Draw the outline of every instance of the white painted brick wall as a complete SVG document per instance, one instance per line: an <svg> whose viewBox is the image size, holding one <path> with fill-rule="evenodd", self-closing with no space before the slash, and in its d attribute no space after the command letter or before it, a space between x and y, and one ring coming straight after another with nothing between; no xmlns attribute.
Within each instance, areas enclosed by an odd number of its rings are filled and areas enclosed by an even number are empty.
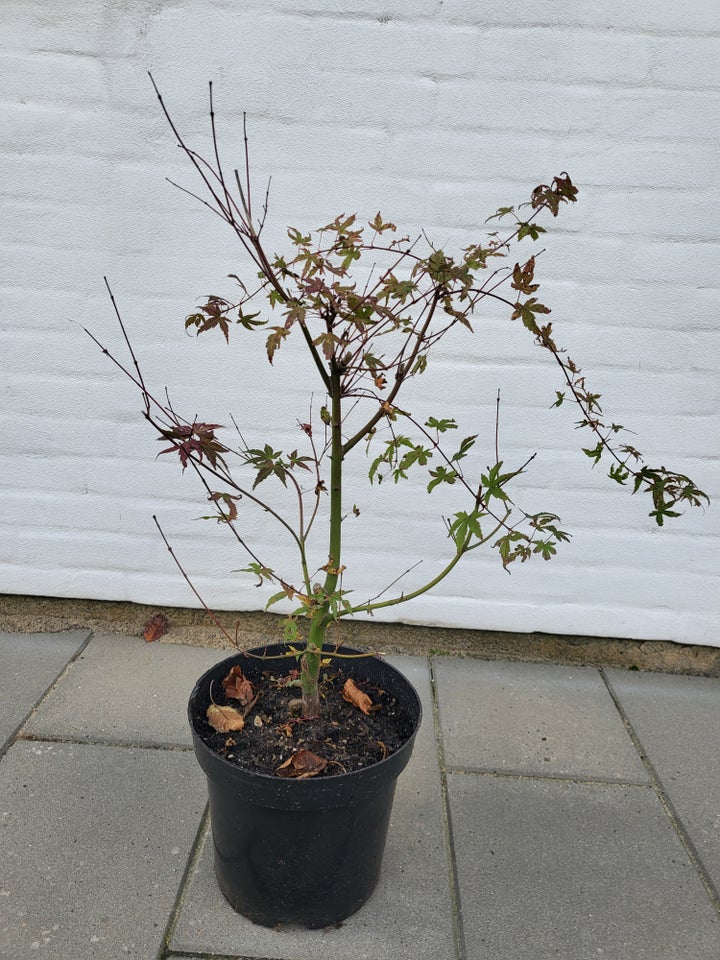
<svg viewBox="0 0 720 960"><path fill-rule="evenodd" d="M257 180L274 176L267 235L272 249L281 249L287 223L313 228L343 211L372 216L379 208L411 234L423 226L437 242L460 248L482 232L484 219L501 204L523 201L535 184L567 169L580 189L580 202L551 224L539 270L558 335L602 394L611 417L632 427L647 458L691 474L716 500L720 496L719 425L720 11L715 0L611 0L603 5L574 0L481 4L471 0L175 0L168 2L4 0L0 72L2 423L0 591L189 605L194 602L151 524L156 511L207 601L219 608L258 608L264 601L250 579L232 572L245 564L219 528L194 520L205 508L190 476L181 477L140 421L138 398L81 332L79 323L122 350L101 277L107 273L152 383L207 421L226 422L232 410L257 440L267 419L282 443L297 444L294 422L308 409L288 350L270 371L262 362L263 336L233 345L184 337L182 321L201 295L224 290L228 272L248 272L228 232L163 181L166 175L195 187L159 111L145 72L152 69L179 124L196 143L207 145L206 81L214 79L225 156L240 158L239 119L248 110ZM644 505L587 468L570 411L550 409L557 373L520 328L486 315L477 322L478 336L448 340L428 373L419 413L458 415L492 455L496 390L503 390L502 445L508 463L539 453L522 485L526 507L556 509L575 538L551 564L532 562L506 575L493 555L475 555L434 593L391 614L408 621L482 628L666 639L720 646L719 508L685 517L658 531ZM420 557L423 575L438 569L447 546L422 489L351 492L374 529L347 521L347 559L358 597L380 587ZM260 517L248 518L248 535L272 564L280 562Z"/></svg>

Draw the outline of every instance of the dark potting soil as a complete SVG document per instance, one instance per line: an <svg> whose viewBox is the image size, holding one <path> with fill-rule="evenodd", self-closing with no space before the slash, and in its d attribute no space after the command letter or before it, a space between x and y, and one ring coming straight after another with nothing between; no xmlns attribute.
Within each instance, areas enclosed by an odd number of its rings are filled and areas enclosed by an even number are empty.
<svg viewBox="0 0 720 960"><path fill-rule="evenodd" d="M289 678L267 670L252 680L257 698L245 715L245 725L242 730L219 733L212 728L206 718L207 702L198 704L196 729L204 742L215 752L243 769L265 774L283 776L288 767L278 773L278 768L300 751L307 751L327 764L321 770L311 775L325 777L354 771L381 761L401 747L413 733L413 721L406 707L394 696L373 683L354 677L358 689L369 696L373 705L368 715L343 698L342 690L348 676L340 667L324 672L320 685L322 716L304 719L298 712L299 688L288 683ZM231 706L245 712L236 699L227 696L221 683L215 683L211 692L212 702L220 706Z"/></svg>

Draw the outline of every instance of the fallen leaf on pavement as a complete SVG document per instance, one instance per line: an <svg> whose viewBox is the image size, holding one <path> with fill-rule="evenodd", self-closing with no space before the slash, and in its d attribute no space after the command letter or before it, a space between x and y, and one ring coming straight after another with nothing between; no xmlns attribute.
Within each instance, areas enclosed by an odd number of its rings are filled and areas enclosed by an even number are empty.
<svg viewBox="0 0 720 960"><path fill-rule="evenodd" d="M143 636L146 642L152 642L157 640L161 637L168 631L169 623L167 617L163 614L157 614L149 619L144 627Z"/></svg>

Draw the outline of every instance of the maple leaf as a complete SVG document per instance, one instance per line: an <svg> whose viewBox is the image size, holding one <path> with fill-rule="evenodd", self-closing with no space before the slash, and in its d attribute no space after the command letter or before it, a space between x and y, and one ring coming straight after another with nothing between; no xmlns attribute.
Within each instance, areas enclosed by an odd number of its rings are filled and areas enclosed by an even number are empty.
<svg viewBox="0 0 720 960"><path fill-rule="evenodd" d="M222 685L226 695L233 699L237 699L244 706L251 702L255 696L253 685L245 676L241 668L237 665L232 667L229 672L222 681Z"/></svg>
<svg viewBox="0 0 720 960"><path fill-rule="evenodd" d="M208 722L212 728L219 732L226 732L244 729L245 721L241 713L231 706L220 706L216 704L212 704L208 707L206 715Z"/></svg>
<svg viewBox="0 0 720 960"><path fill-rule="evenodd" d="M173 445L161 451L160 455L177 451L184 472L190 457L195 456L201 463L204 456L214 469L217 465L218 461L225 466L222 454L227 452L228 448L219 442L215 436L214 431L223 427L219 424L210 424L195 422L191 425L183 425L162 432L160 441L171 440Z"/></svg>
<svg viewBox="0 0 720 960"><path fill-rule="evenodd" d="M236 502L241 499L240 496L236 496L223 492L212 492L207 499L217 504L221 504L224 509L220 509L219 515L215 518L221 522L232 522L237 519L238 513Z"/></svg>
<svg viewBox="0 0 720 960"><path fill-rule="evenodd" d="M343 689L343 699L353 704L365 714L369 714L373 706L371 698L357 687L352 679L348 678L345 683Z"/></svg>
<svg viewBox="0 0 720 960"><path fill-rule="evenodd" d="M229 342L227 313L233 309L233 305L225 299L215 296L210 296L205 306L200 307L200 313L193 314L186 318L185 328L196 327L196 335L216 327L220 328L226 341Z"/></svg>
<svg viewBox="0 0 720 960"><path fill-rule="evenodd" d="M315 776L323 771L327 765L327 761L308 750L304 749L300 749L285 761L276 771L277 775L281 777L291 777L299 779L304 779Z"/></svg>
<svg viewBox="0 0 720 960"><path fill-rule="evenodd" d="M510 285L522 293L529 295L539 289L539 284L533 283L535 262L535 257L531 256L529 260L522 267L518 264L515 264L512 281Z"/></svg>
<svg viewBox="0 0 720 960"><path fill-rule="evenodd" d="M266 341L266 349L269 362L272 364L275 353L279 348L284 338L288 336L289 330L283 327L274 326L270 328L273 332L268 337Z"/></svg>
<svg viewBox="0 0 720 960"><path fill-rule="evenodd" d="M169 622L167 618L164 614L156 614L148 620L144 627L143 636L146 642L154 642L164 635L168 630L169 626Z"/></svg>

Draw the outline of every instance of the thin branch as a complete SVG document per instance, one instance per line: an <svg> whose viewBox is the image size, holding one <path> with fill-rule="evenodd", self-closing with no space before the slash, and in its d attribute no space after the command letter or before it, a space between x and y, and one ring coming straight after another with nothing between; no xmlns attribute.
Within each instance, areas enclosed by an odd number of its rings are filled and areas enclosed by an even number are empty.
<svg viewBox="0 0 720 960"><path fill-rule="evenodd" d="M194 422L180 417L169 407L164 406L147 390L135 355L126 337L137 372L136 376L119 361L112 354L90 331L83 327L86 333L101 350L123 373L141 391L145 405L144 417L158 433L161 439L167 440L177 447L176 441L168 434L173 425L181 424L187 426ZM190 450L186 455L189 463L208 474L214 476L269 514L282 526L286 529L302 553L303 545L294 529L282 516L267 503L256 496L252 492L237 484L227 470L223 471L202 459ZM169 421L168 426L154 418L150 413L151 404ZM227 453L238 453L230 448L224 447ZM120 320L124 334L125 329Z"/></svg>
<svg viewBox="0 0 720 960"><path fill-rule="evenodd" d="M107 277L103 277L117 319L121 329L123 337L130 353L137 375L146 410L146 414L149 413L149 397L139 365L131 343L128 336L113 294L110 286Z"/></svg>
<svg viewBox="0 0 720 960"><path fill-rule="evenodd" d="M164 180L182 192L186 194L210 210L214 214L221 218L224 222L228 223L228 219L224 211L222 212L218 210L205 200L198 195L174 181L167 176Z"/></svg>
<svg viewBox="0 0 720 960"><path fill-rule="evenodd" d="M252 205L251 198L250 175L249 147L247 133L246 113L243 111L243 131L244 145L245 163L246 181L248 212L248 219L251 225L252 223Z"/></svg>
<svg viewBox="0 0 720 960"><path fill-rule="evenodd" d="M180 563L173 549L167 539L162 529L156 516L153 514L153 520L160 534L178 569L196 597L202 605L208 615L215 624L232 645L236 645L236 642L224 627L218 618L207 605L204 600L191 581L188 575Z"/></svg>
<svg viewBox="0 0 720 960"><path fill-rule="evenodd" d="M141 379L139 379L110 352L93 333L83 326L80 327L88 336L121 372L139 389L143 396L144 401L150 400L154 406L163 411L163 407L145 388ZM144 416L149 419L146 409Z"/></svg>
<svg viewBox="0 0 720 960"><path fill-rule="evenodd" d="M401 387L404 377L398 369L395 383L388 396L384 402L361 429L343 445L342 453L343 457L361 440L366 436L383 417L387 415L385 404L391 406ZM440 295L440 288L438 287L435 293L422 329L418 336L416 344L407 362L408 370L412 366L419 353L422 342L433 317Z"/></svg>
<svg viewBox="0 0 720 960"><path fill-rule="evenodd" d="M259 222L257 233L258 238L262 232L268 212L269 204L269 196L272 177L269 177L268 179L263 206L263 214Z"/></svg>
<svg viewBox="0 0 720 960"><path fill-rule="evenodd" d="M368 604L372 604L389 591L393 586L423 563L423 561L419 560L400 574L376 595L367 601Z"/></svg>
<svg viewBox="0 0 720 960"><path fill-rule="evenodd" d="M219 209L224 209L221 201L204 171L200 159L186 144L179 132L166 107L152 74L148 72L149 77L167 121L182 150L189 158L211 194Z"/></svg>
<svg viewBox="0 0 720 960"><path fill-rule="evenodd" d="M229 211L232 203L232 199L226 185L219 154L218 142L216 133L215 116L213 98L213 89L212 80L209 83L209 108L211 124L212 140L217 169L218 178L223 189L227 206Z"/></svg>
<svg viewBox="0 0 720 960"><path fill-rule="evenodd" d="M253 560L260 565L264 567L266 566L249 546L239 533L235 525L223 509L219 501L211 499L214 492L196 463L192 462L192 466L197 476L209 495L208 499L212 501L217 511L231 530L237 541Z"/></svg>

